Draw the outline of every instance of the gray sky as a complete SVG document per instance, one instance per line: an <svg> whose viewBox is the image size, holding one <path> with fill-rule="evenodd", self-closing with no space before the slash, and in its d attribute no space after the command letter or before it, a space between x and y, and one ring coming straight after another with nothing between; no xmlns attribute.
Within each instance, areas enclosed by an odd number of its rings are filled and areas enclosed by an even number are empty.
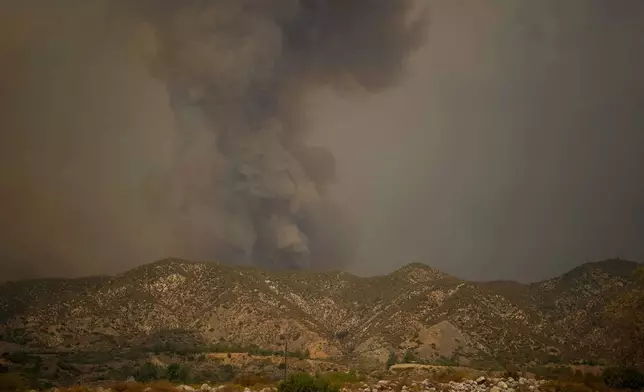
<svg viewBox="0 0 644 392"><path fill-rule="evenodd" d="M361 221L361 261L350 269L359 274L381 273L411 261L419 261L461 277L476 279L516 279L532 281L562 273L583 262L613 257L644 260L644 186L642 181L644 142L644 74L644 3L637 1L506 1L433 1L428 45L413 58L408 78L394 91L348 103L324 95L314 117L314 140L332 146L341 174L337 195Z"/></svg>
<svg viewBox="0 0 644 392"><path fill-rule="evenodd" d="M463 278L537 280L556 275L584 262L616 256L644 261L644 186L642 181L644 142L644 77L644 3L639 0L520 0L428 0L431 21L425 46L410 59L408 72L397 87L374 94L340 94L322 89L310 95L306 107L310 144L326 145L335 155L338 181L331 193L360 227L359 258L346 269L362 275L385 273L410 262L421 262ZM110 30L101 24L99 0L73 10L51 5L33 13L9 1L0 5L18 13L0 13L0 36L14 36L0 45L0 74L0 143L1 217L0 266L6 278L111 273L168 256L180 256L173 229L155 206L155 179L172 164L172 146L177 142L165 87L151 77L143 60L150 49L149 32L144 29ZM195 151L196 156L204 158L208 151ZM21 19L42 22L21 25Z"/></svg>

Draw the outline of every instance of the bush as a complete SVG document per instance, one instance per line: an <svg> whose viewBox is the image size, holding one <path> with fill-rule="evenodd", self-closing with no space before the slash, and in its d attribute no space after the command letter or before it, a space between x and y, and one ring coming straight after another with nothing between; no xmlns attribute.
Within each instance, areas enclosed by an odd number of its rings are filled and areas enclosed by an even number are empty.
<svg viewBox="0 0 644 392"><path fill-rule="evenodd" d="M140 382L144 382L157 380L162 377L162 369L158 367L154 364L150 362L147 362L142 365L136 370L135 379Z"/></svg>
<svg viewBox="0 0 644 392"><path fill-rule="evenodd" d="M318 377L313 377L305 373L291 374L286 380L278 385L278 392L338 392L339 390L336 386L332 386L328 380Z"/></svg>
<svg viewBox="0 0 644 392"><path fill-rule="evenodd" d="M40 361L40 358L29 354L24 352L12 352L2 355L10 361L17 364L27 364L35 362Z"/></svg>
<svg viewBox="0 0 644 392"><path fill-rule="evenodd" d="M392 351L389 355L386 365L387 365L387 369L396 364L397 364L398 360L397 355L393 352Z"/></svg>
<svg viewBox="0 0 644 392"><path fill-rule="evenodd" d="M458 366L459 364L458 362L452 359L444 357L445 356L441 356L435 361L437 365L444 366Z"/></svg>
<svg viewBox="0 0 644 392"><path fill-rule="evenodd" d="M505 377L507 378L511 377L515 379L519 379L519 370L517 366L513 364L506 364L505 367Z"/></svg>
<svg viewBox="0 0 644 392"><path fill-rule="evenodd" d="M217 368L217 379L222 382L227 382L232 380L235 376L237 371L236 368L229 364L225 364Z"/></svg>
<svg viewBox="0 0 644 392"><path fill-rule="evenodd" d="M415 361L416 359L416 358L413 351L409 350L407 350L403 358L403 363L411 363Z"/></svg>
<svg viewBox="0 0 644 392"><path fill-rule="evenodd" d="M168 381L188 383L192 380L190 368L188 366L175 363L168 365L165 375Z"/></svg>
<svg viewBox="0 0 644 392"><path fill-rule="evenodd" d="M345 338L349 335L349 332L345 330L343 330L335 333L335 338L339 340L343 340Z"/></svg>
<svg viewBox="0 0 644 392"><path fill-rule="evenodd" d="M528 371L535 374L538 377L543 379L565 381L569 381L574 380L574 374L573 370L569 367L565 366L539 366L537 367L528 368Z"/></svg>
<svg viewBox="0 0 644 392"><path fill-rule="evenodd" d="M618 368L609 368L604 371L603 378L606 385L612 388L639 389L644 389L644 374L636 369L625 367L620 367Z"/></svg>

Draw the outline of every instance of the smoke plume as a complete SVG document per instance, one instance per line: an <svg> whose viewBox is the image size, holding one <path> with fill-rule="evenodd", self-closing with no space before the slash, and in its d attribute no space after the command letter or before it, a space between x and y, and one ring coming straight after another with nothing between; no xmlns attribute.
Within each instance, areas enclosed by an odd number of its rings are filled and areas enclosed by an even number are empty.
<svg viewBox="0 0 644 392"><path fill-rule="evenodd" d="M305 94L321 84L346 88L354 84L368 90L382 89L396 83L408 52L419 45L422 25L409 23L410 2L325 0L235 1L196 1L162 4L151 2L139 9L153 27L159 48L151 66L168 87L172 108L183 133L211 132L210 147L214 160L197 181L205 181L179 196L179 203L184 206L188 219L208 221L196 229L213 236L204 240L216 250L227 249L223 258L239 263L253 262L260 265L291 268L328 267L351 259L351 245L340 247L334 235L347 224L329 216L340 216L325 195L326 186L335 177L333 156L325 149L306 147L299 138L306 127L303 119ZM189 166L192 160L191 145L179 147L177 162ZM190 189L192 184L183 183L175 189ZM179 175L180 179L190 181L189 176ZM187 233L190 239L199 233ZM214 216L203 211L217 211ZM195 138L200 144L204 138Z"/></svg>
<svg viewBox="0 0 644 392"><path fill-rule="evenodd" d="M345 91L375 92L396 84L404 72L405 58L423 42L425 19L410 0L360 0L207 0L115 2L65 0L52 3L39 1L3 2L7 22L0 33L8 38L0 48L2 117L3 193L2 208L9 219L2 222L2 264L12 268L15 276L108 271L104 268L87 268L87 264L114 263L125 267L152 255L209 259L279 268L334 268L351 261L355 251L353 227L327 193L336 176L334 157L326 148L306 145L306 95L323 86ZM166 98L153 97L172 111L159 116L157 128L135 141L151 123L133 124L143 113L152 114L150 100L133 87L129 92L110 90L111 81L100 79L100 68L112 66L108 73L138 84L151 74L161 85ZM145 66L138 68L118 61L144 60ZM145 42L139 46L131 43L143 35ZM118 102L130 94L127 104Z"/></svg>

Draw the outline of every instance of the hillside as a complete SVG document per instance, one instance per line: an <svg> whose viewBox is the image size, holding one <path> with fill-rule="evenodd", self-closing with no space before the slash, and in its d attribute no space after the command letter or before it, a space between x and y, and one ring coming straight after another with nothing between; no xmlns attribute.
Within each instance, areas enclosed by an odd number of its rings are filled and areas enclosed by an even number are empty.
<svg viewBox="0 0 644 392"><path fill-rule="evenodd" d="M27 280L0 284L0 351L103 351L127 348L198 347L227 344L279 351L281 334L289 339L289 350L308 351L311 358L357 358L385 362L391 351L401 355L411 350L419 360L431 362L457 362L468 365L511 362L532 364L587 359L613 361L610 325L602 310L608 301L634 284L631 276L638 263L617 260L588 263L554 279L532 284L509 282L471 282L458 279L421 264L410 264L386 276L361 278L342 272L272 272L246 267L232 267L221 264L168 259L135 268L119 276L76 279Z"/></svg>

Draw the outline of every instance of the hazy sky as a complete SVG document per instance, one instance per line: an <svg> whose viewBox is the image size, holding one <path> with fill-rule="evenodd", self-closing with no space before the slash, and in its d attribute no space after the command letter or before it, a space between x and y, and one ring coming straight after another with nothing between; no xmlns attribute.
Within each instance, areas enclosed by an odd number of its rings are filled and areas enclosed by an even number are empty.
<svg viewBox="0 0 644 392"><path fill-rule="evenodd" d="M503 278L533 280L559 274L581 263L616 256L644 261L644 109L644 3L637 1L509 1L433 1L428 45L413 58L408 78L396 90L355 103L324 97L314 116L314 139L332 146L342 175L336 195L350 205L349 210L361 218L361 262L350 269L361 274L381 273L411 261L420 261L459 276L477 279Z"/></svg>
<svg viewBox="0 0 644 392"><path fill-rule="evenodd" d="M644 3L639 0L488 0L428 0L431 18L425 46L410 58L408 72L397 87L374 94L344 95L324 90L311 95L305 108L310 126L309 143L327 146L335 154L338 182L331 192L359 227L359 258L346 269L362 275L385 273L410 262L422 262L462 278L538 280L558 274L581 263L615 256L644 261L644 109ZM0 265L3 278L111 273L167 256L178 256L175 234L153 204L154 179L172 164L173 118L165 86L151 77L143 60L150 46L146 30L106 28L98 0L72 11L48 2L29 8L8 0L0 5L0 37L14 37L0 41L0 88Z"/></svg>

